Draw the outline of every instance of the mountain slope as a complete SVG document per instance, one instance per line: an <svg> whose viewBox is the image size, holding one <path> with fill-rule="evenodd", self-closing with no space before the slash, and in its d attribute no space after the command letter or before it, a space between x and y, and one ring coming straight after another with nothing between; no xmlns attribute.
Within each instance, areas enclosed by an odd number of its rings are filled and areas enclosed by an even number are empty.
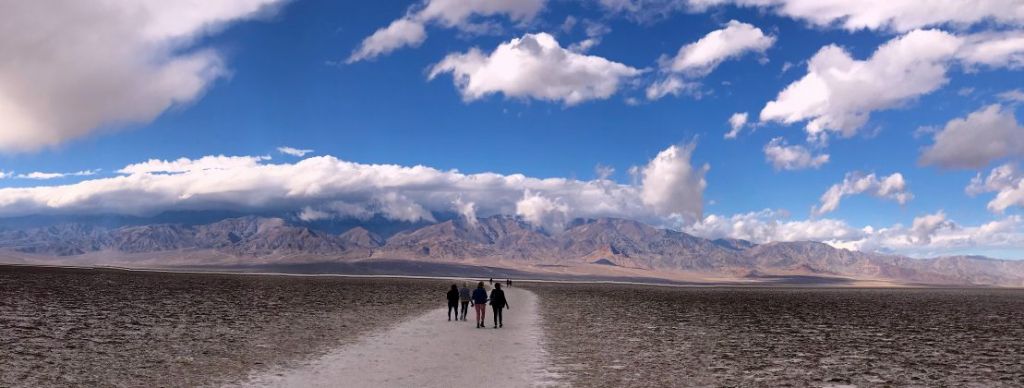
<svg viewBox="0 0 1024 388"><path fill-rule="evenodd" d="M233 257L234 262L314 262L365 259L393 259L472 263L476 265L585 267L598 262L601 266L649 271L653 274L683 272L711 274L724 277L758 277L784 275L832 276L941 284L976 284L1024 286L1024 261L1009 261L967 256L920 259L845 250L814 242L777 242L758 245L748 241L727 239L710 240L629 220L608 218L575 220L564 231L550 232L536 228L514 216L495 216L469 221L459 218L422 226L414 225L385 238L358 226L337 234L291 223L281 218L246 216L197 225L183 224L134 225L111 228L89 224L69 223L19 229L8 227L0 232L0 249L33 255L62 257L71 264L76 256L97 252L116 252L120 258L163 252L193 253L182 257L195 265L204 265L202 257ZM204 256L202 252L217 253Z"/></svg>

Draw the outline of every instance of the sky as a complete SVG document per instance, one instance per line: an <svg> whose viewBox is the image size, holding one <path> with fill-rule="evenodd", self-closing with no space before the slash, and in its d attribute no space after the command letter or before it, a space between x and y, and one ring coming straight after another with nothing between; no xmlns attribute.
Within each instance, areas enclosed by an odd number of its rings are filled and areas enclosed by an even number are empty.
<svg viewBox="0 0 1024 388"><path fill-rule="evenodd" d="M450 0L346 2L312 0L122 1L83 2L47 0L0 4L0 217L46 214L152 214L173 210L281 211L303 220L382 217L410 221L431 221L446 211L468 218L510 213L555 233L575 217L625 217L710 238L740 238L758 242L812 240L843 248L922 256L973 254L1024 260L1024 123L1024 1L1016 0L827 0Z"/></svg>

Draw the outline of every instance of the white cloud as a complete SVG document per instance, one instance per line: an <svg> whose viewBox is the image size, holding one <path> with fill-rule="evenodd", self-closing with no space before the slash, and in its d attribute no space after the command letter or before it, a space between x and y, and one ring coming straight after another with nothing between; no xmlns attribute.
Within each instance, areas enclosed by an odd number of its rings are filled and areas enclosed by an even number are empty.
<svg viewBox="0 0 1024 388"><path fill-rule="evenodd" d="M370 219L376 214L381 214L379 201L374 200L368 201L364 204L352 203L339 200L335 200L314 206L306 206L299 212L298 216L301 220L310 221L329 219L355 219L365 221Z"/></svg>
<svg viewBox="0 0 1024 388"><path fill-rule="evenodd" d="M733 238L746 240L757 243L788 241L819 241L823 242L860 240L865 235L864 231L848 226L845 222L832 219L824 219L795 221L787 220L788 212L767 209L757 212L737 214L731 216L709 215L700 222L687 227L684 231L707 238Z"/></svg>
<svg viewBox="0 0 1024 388"><path fill-rule="evenodd" d="M601 180L606 180L610 178L614 174L615 170L613 167L599 164L594 167L596 179Z"/></svg>
<svg viewBox="0 0 1024 388"><path fill-rule="evenodd" d="M454 82L465 101L474 101L491 94L501 93L510 98L530 98L549 101L560 101L567 105L574 105L588 100L608 98L617 91L624 80L640 74L640 70L596 56L579 54L562 48L552 35L545 33L523 35L501 45L488 55L475 48L465 53L450 54L433 66L429 74L430 80L444 73L452 73Z"/></svg>
<svg viewBox="0 0 1024 388"><path fill-rule="evenodd" d="M749 52L762 53L772 46L777 38L765 34L758 28L750 24L740 22L735 20L730 20L724 28L709 33L697 41L681 47L674 58L665 61L663 70L697 76L704 76L711 72L722 62L729 59L737 58Z"/></svg>
<svg viewBox="0 0 1024 388"><path fill-rule="evenodd" d="M846 196L861 194L868 194L878 198L892 200L902 205L914 197L908 190L906 183L901 173L895 173L880 179L873 173L865 175L858 172L847 173L842 182L831 186L820 198L820 204L812 208L812 215L819 216L838 209L841 199Z"/></svg>
<svg viewBox="0 0 1024 388"><path fill-rule="evenodd" d="M69 177L76 176L91 176L96 174L101 170L97 169L92 170L83 170L75 172L64 173L60 172L32 172L24 174L19 174L15 177L22 179L41 180L46 180Z"/></svg>
<svg viewBox="0 0 1024 388"><path fill-rule="evenodd" d="M9 178L13 176L13 172L6 171L0 170L0 179L4 179Z"/></svg>
<svg viewBox="0 0 1024 388"><path fill-rule="evenodd" d="M476 17L484 17L504 15L513 21L525 22L534 18L545 6L545 0L425 0L409 8L405 16L395 20L386 27L379 29L370 36L364 39L347 60L347 64L375 58L406 46L417 47L427 38L426 25L433 23L449 28L458 28L464 30L472 30L479 26L473 24L472 19Z"/></svg>
<svg viewBox="0 0 1024 388"><path fill-rule="evenodd" d="M951 65L959 63L968 68L980 66L993 67L1017 67L1024 63L1024 32L984 33L960 36L937 30L916 30L892 39L881 46L866 60L856 60L845 49L835 45L824 46L808 61L808 73L802 78L786 87L774 100L767 103L760 113L760 120L790 124L806 121L805 129L810 140L825 141L831 131L846 137L853 136L868 120L872 112L899 107L916 98L937 90L948 82L947 72Z"/></svg>
<svg viewBox="0 0 1024 388"><path fill-rule="evenodd" d="M1024 67L1024 30L990 33L979 33L965 36L963 46L957 54L957 58L967 66L978 66L1016 68Z"/></svg>
<svg viewBox="0 0 1024 388"><path fill-rule="evenodd" d="M967 253L988 250L1024 249L1024 220L1019 216L1011 216L974 226L966 226L947 219L942 211L938 213L915 218L913 227L907 228L899 224L884 228L879 228L866 235L864 239L832 244L836 246L856 250L891 252L927 257L954 254L958 252Z"/></svg>
<svg viewBox="0 0 1024 388"><path fill-rule="evenodd" d="M863 29L905 31L932 26L947 26L963 27L986 22L993 22L1009 25L1024 25L1024 5L1018 0L978 0L974 1L956 0L859 0L855 1L837 0L688 0L688 5L692 8L697 9L726 4L766 8L777 14L792 18L804 20L812 24L823 27L836 25L851 31ZM612 0L626 2L629 0Z"/></svg>
<svg viewBox="0 0 1024 388"><path fill-rule="evenodd" d="M599 0L600 5L606 10L611 13L624 15L635 21L643 23L647 23L657 19L663 18L674 12L684 9L687 5L685 0Z"/></svg>
<svg viewBox="0 0 1024 388"><path fill-rule="evenodd" d="M1013 90L1008 90L999 94L998 97L1004 101L1019 102L1024 102L1024 92L1020 89L1011 89Z"/></svg>
<svg viewBox="0 0 1024 388"><path fill-rule="evenodd" d="M0 189L0 217L39 214L121 214L144 215L176 210L295 211L303 219L351 218L366 219L375 214L398 220L433 220L433 214L448 213L459 200L462 205L460 213L487 216L497 214L520 214L541 223L546 228L558 228L559 212L569 219L579 217L622 217L660 224L677 223L692 214L699 215L702 209L701 196L705 186L703 175L708 167L690 168L693 145L684 147L669 147L643 168L644 178L640 184L619 184L607 179L581 180L562 178L534 178L518 174L504 175L492 173L466 174L427 167L351 163L328 156L314 156L291 163L271 164L265 156L208 156L196 159L152 160L126 166L115 176L90 179L71 184Z"/></svg>
<svg viewBox="0 0 1024 388"><path fill-rule="evenodd" d="M775 37L766 35L759 29L752 25L732 20L721 29L710 32L697 41L682 46L673 58L663 57L659 59L661 71L665 76L651 84L647 89L646 95L649 100L656 100L670 94L676 97L684 92L694 93L700 87L699 83L685 80L684 77L699 78L707 75L725 60L738 58L749 52L763 53L775 43Z"/></svg>
<svg viewBox="0 0 1024 388"><path fill-rule="evenodd" d="M686 232L706 238L735 238L760 243L787 241L818 241L840 248L870 252L894 253L925 257L990 250L1024 249L1024 217L1011 216L974 226L964 226L947 219L944 212L917 217L910 228L897 224L887 227L874 227L870 225L858 228L837 219L790 220L787 211L763 210L758 212L736 214L731 216L709 215L700 222L684 228Z"/></svg>
<svg viewBox="0 0 1024 388"><path fill-rule="evenodd" d="M569 220L570 206L562 202L561 199L551 199L537 193L532 193L528 190L525 190L522 199L516 203L516 214L531 224L543 227L547 230L554 232L562 231Z"/></svg>
<svg viewBox="0 0 1024 388"><path fill-rule="evenodd" d="M808 120L805 128L810 138L819 139L831 130L851 137L866 122L873 111L895 107L911 99L935 90L947 82L946 73L948 61L960 45L959 39L945 32L932 30L922 31L918 30L892 40L879 47L868 60L856 60L843 48L833 45L822 48L808 61L808 74L784 89L775 100L767 103L760 113L760 121L776 121L789 124Z"/></svg>
<svg viewBox="0 0 1024 388"><path fill-rule="evenodd" d="M710 167L706 164L700 167L694 167L691 163L691 157L696 144L690 143L683 146L672 146L661 152L645 167L639 170L642 188L641 197L644 204L650 207L660 214L673 216L683 220L695 221L703 218L703 192L706 187L705 175Z"/></svg>
<svg viewBox="0 0 1024 388"><path fill-rule="evenodd" d="M776 137L764 146L763 150L767 161L772 165L775 170L798 170L810 168L818 168L828 162L831 157L827 154L822 154L814 155L805 147L798 145L789 146L784 139L780 137Z"/></svg>
<svg viewBox="0 0 1024 388"><path fill-rule="evenodd" d="M732 114L728 120L731 130L724 135L724 139L735 139L744 126L746 125L748 120L748 116L749 116L747 112L740 113L736 113Z"/></svg>
<svg viewBox="0 0 1024 388"><path fill-rule="evenodd" d="M181 158L172 161L156 159L151 159L145 162L131 164L119 170L118 173L127 174L181 173L208 170L227 170L251 168L259 166L261 162L272 159L268 156L230 156L218 155L216 156L205 156L198 159Z"/></svg>
<svg viewBox="0 0 1024 388"><path fill-rule="evenodd" d="M173 1L140 0L91 2L73 1L42 1L4 2L0 7L0 80L0 122L4 122L4 130L0 132L0 151L15 152L36 150L88 135L100 128L118 128L127 124L148 122L169 108L193 102L218 78L228 73L222 58L215 50L193 46L197 40L235 21L257 17L264 14L281 0Z"/></svg>
<svg viewBox="0 0 1024 388"><path fill-rule="evenodd" d="M993 192L998 194L986 206L991 212L1002 213L1011 206L1024 206L1024 174L1019 171L1015 164L1007 163L991 170L986 178L982 179L980 173L975 176L965 190L966 193L973 196L984 193Z"/></svg>
<svg viewBox="0 0 1024 388"><path fill-rule="evenodd" d="M1012 110L996 103L982 108L963 118L957 118L948 122L943 129L934 135L934 144L924 149L918 162L923 165L935 165L945 168L980 168L1000 159L1024 156L1024 127L1019 125Z"/></svg>
<svg viewBox="0 0 1024 388"><path fill-rule="evenodd" d="M653 83L646 88L646 96L648 100L656 100L669 95L678 96L682 94L691 94L697 96L701 95L699 94L700 83L685 81L681 77L672 75L664 78Z"/></svg>
<svg viewBox="0 0 1024 388"><path fill-rule="evenodd" d="M918 245L925 245L930 244L934 235L942 228L950 228L955 227L953 223L947 220L944 212L940 210L939 212L914 218L908 237L908 241Z"/></svg>
<svg viewBox="0 0 1024 388"><path fill-rule="evenodd" d="M312 149L299 149L286 146L281 147L277 147L277 151L283 154L289 155L297 157L304 157L306 154L314 152Z"/></svg>
<svg viewBox="0 0 1024 388"><path fill-rule="evenodd" d="M404 19L396 19L389 25L376 31L370 36L364 39L360 46L350 56L345 62L350 64L363 60L374 58L406 46L415 47L419 46L427 38L425 27L420 21Z"/></svg>
<svg viewBox="0 0 1024 388"><path fill-rule="evenodd" d="M476 226L478 222L476 211L476 207L475 203L463 201L460 196L453 201L453 206L456 212L460 214L466 222L471 225Z"/></svg>

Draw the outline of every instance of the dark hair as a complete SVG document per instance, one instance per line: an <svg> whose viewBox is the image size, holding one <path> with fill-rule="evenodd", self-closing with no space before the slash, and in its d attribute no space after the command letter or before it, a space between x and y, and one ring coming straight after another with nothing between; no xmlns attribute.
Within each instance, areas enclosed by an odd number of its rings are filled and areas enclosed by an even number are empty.
<svg viewBox="0 0 1024 388"><path fill-rule="evenodd" d="M484 283L485 282L481 281L479 282L477 287L479 288L483 288L484 287Z"/></svg>
<svg viewBox="0 0 1024 388"><path fill-rule="evenodd" d="M451 288L452 290L456 290L457 292L458 288L456 284L452 284Z"/></svg>
<svg viewBox="0 0 1024 388"><path fill-rule="evenodd" d="M495 283L495 288L499 289L501 288L500 285L501 287L500 281L499 283Z"/></svg>

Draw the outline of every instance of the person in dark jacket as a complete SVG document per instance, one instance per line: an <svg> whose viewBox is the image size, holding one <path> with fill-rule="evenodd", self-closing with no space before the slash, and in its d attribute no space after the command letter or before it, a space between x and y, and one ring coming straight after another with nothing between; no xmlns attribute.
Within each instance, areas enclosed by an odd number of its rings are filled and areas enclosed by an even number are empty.
<svg viewBox="0 0 1024 388"><path fill-rule="evenodd" d="M490 303L492 307L494 315L494 328L496 329L503 326L502 319L502 310L510 307L499 282L495 286L490 295Z"/></svg>
<svg viewBox="0 0 1024 388"><path fill-rule="evenodd" d="M464 283L462 287L459 291L460 302L461 306L461 312L460 319L465 322L467 317L468 311L468 307L471 301L471 291L468 287L468 283Z"/></svg>
<svg viewBox="0 0 1024 388"><path fill-rule="evenodd" d="M484 327L485 311L488 298L487 293L484 287L484 282L481 281L473 292L472 297L472 301L474 305L476 314L477 328L481 328Z"/></svg>
<svg viewBox="0 0 1024 388"><path fill-rule="evenodd" d="M448 309L448 319L450 322L454 311L455 319L457 322L459 313L458 309L459 299L459 291L456 285L452 284L450 289L447 293Z"/></svg>

